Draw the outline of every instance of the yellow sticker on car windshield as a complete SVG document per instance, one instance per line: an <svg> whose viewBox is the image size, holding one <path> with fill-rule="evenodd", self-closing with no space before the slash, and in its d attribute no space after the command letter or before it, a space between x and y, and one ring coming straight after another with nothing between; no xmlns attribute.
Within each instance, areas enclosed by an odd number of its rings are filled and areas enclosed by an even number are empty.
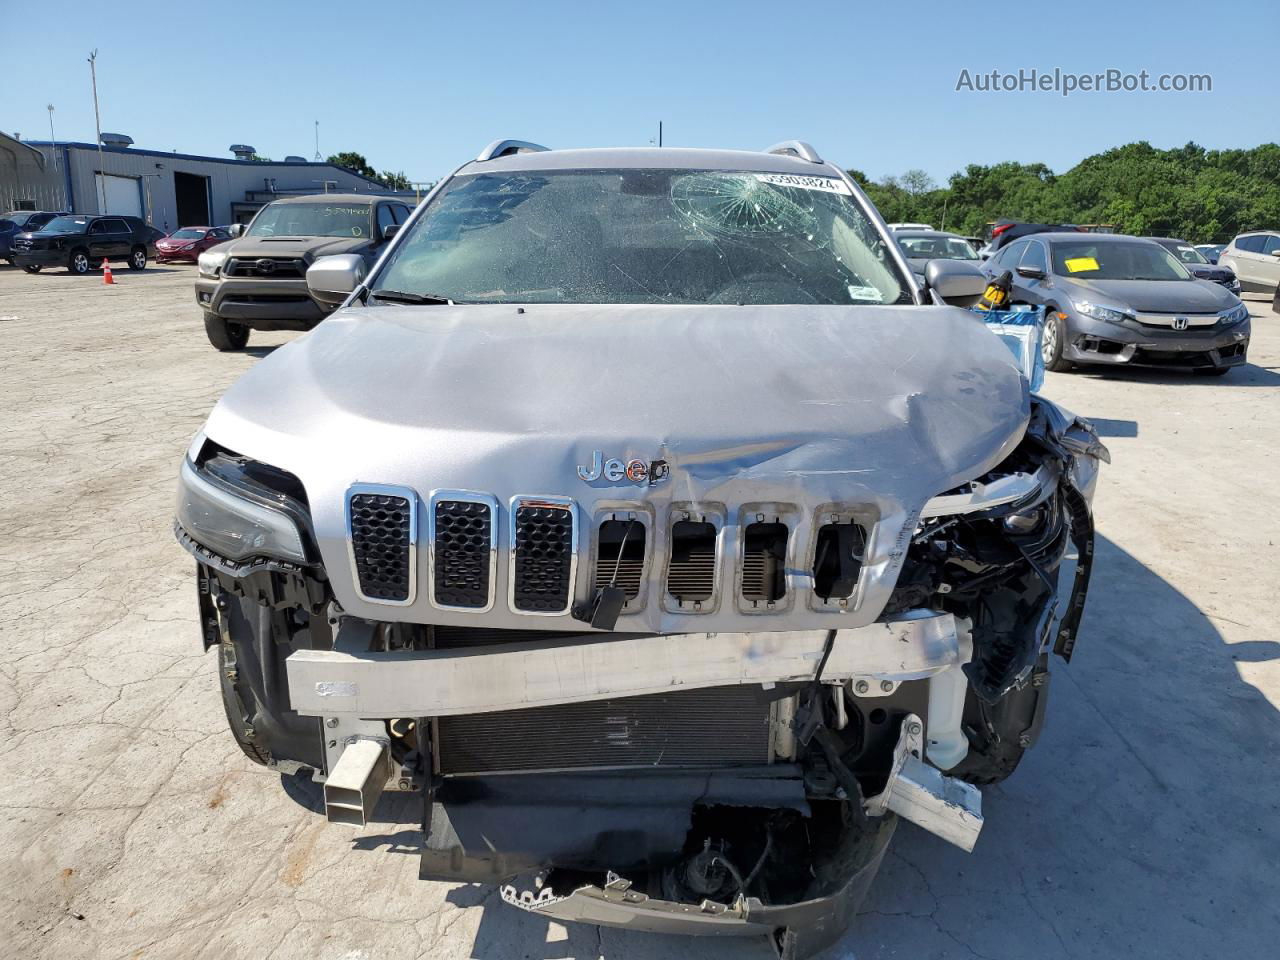
<svg viewBox="0 0 1280 960"><path fill-rule="evenodd" d="M1067 269L1070 273L1081 272L1094 271L1099 269L1099 265L1096 259L1092 257L1078 257L1066 259L1064 263Z"/></svg>

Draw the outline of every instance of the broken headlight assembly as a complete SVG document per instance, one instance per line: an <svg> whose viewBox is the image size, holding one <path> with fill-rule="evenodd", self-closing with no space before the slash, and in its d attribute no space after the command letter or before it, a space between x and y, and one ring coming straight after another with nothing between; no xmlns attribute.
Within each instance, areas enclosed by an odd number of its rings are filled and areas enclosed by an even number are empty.
<svg viewBox="0 0 1280 960"><path fill-rule="evenodd" d="M258 558L272 559L303 565L309 563L310 555L307 545L305 502L279 489L282 480L296 480L281 471L215 449L214 454L194 462L185 459L180 472L177 505L177 523L190 538L219 556L232 561L243 561Z"/></svg>

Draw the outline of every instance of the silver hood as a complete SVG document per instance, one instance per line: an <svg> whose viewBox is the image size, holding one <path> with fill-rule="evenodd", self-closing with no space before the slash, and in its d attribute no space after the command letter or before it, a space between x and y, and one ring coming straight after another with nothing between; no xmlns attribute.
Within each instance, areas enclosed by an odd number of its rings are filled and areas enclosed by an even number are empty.
<svg viewBox="0 0 1280 960"><path fill-rule="evenodd" d="M992 468L1021 440L1030 410L1027 388L1008 349L969 312L952 307L470 305L352 308L337 312L311 332L269 355L227 392L210 417L205 433L219 445L297 474L306 487L323 559L337 599L348 612L374 619L559 630L583 628L570 617L523 616L506 608L506 517L499 515L497 602L488 614L433 610L428 601L426 562L419 564L417 600L405 608L370 604L357 596L348 560L344 521L345 493L352 483L396 484L414 489L424 503L434 489L490 493L504 509L514 495L562 496L576 500L583 523L575 597L584 601L590 593L592 537L600 512L626 506L653 520L642 609L619 618L617 630L631 632L769 631L866 624L877 619L896 580L905 542L925 501ZM673 505L692 502L722 513L720 600L704 614L672 612L661 603L665 535ZM816 524L836 506L875 518L867 562L854 609L833 613L811 604L810 570ZM768 614L742 610L733 597L738 524L762 507L786 514L790 526L787 602ZM655 485L581 480L578 465L590 465L597 449L607 458L667 461L670 476Z"/></svg>

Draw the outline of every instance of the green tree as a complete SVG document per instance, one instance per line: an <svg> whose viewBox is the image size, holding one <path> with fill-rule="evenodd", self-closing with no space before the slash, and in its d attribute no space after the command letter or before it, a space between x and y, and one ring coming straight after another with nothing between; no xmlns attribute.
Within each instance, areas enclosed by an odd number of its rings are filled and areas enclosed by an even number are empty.
<svg viewBox="0 0 1280 960"><path fill-rule="evenodd" d="M368 162L362 154L352 151L344 151L328 157L327 162L373 180L377 178L377 172Z"/></svg>
<svg viewBox="0 0 1280 960"><path fill-rule="evenodd" d="M403 171L395 172L385 170L382 174L376 177L381 183L389 189L396 190L408 190L412 189L411 183Z"/></svg>

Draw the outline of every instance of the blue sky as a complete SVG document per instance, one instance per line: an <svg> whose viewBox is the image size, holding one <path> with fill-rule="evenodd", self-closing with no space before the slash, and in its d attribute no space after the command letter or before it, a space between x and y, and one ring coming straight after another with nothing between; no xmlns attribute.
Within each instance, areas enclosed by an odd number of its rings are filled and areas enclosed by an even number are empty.
<svg viewBox="0 0 1280 960"><path fill-rule="evenodd" d="M1280 4L1272 0L1202 3L1074 0L1054 5L1034 2L786 3L612 0L359 5L318 0L310 3L71 5L0 0L7 25L21 24L23 54L15 55L11 29L0 126L32 140L49 138L47 103L54 103L57 138L93 141L94 128L87 55L96 46L103 129L130 134L140 147L225 156L230 143L249 143L270 157L314 154L313 120L320 120L321 152L357 149L378 169L402 170L413 179L435 180L495 137L529 138L552 146L645 145L663 119L667 145L757 148L792 137L810 140L823 155L877 177L919 166L940 181L969 162L1043 161L1059 172L1099 149L1144 138L1163 148L1194 140L1210 148L1245 147L1280 139L1276 38L1280 36ZM1084 73L1107 70L1211 74L1210 93L956 93L961 69L976 73L1034 67Z"/></svg>

